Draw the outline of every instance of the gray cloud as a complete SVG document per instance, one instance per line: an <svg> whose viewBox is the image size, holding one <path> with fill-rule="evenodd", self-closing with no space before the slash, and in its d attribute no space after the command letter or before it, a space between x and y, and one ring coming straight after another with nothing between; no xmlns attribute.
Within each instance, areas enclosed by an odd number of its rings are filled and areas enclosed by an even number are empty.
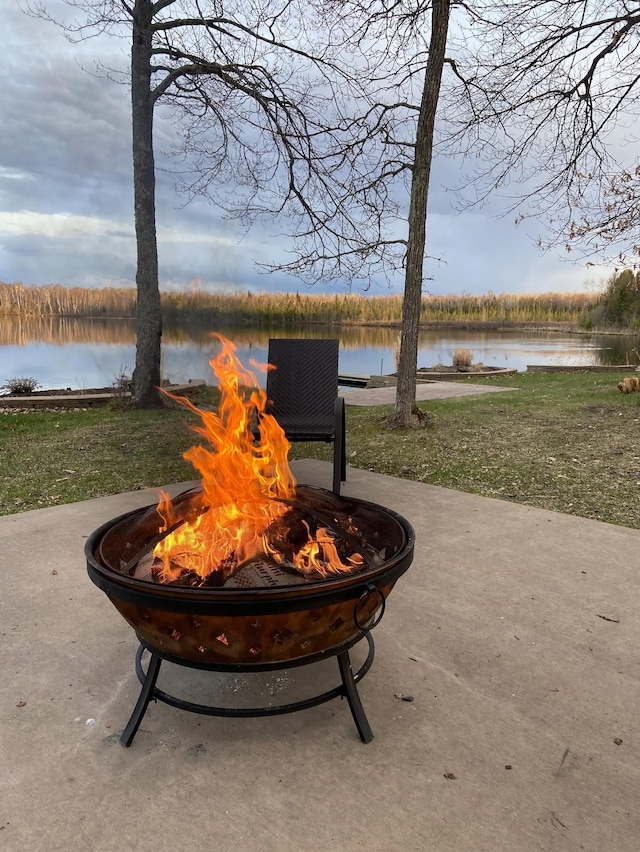
<svg viewBox="0 0 640 852"><path fill-rule="evenodd" d="M3 14L7 47L0 73L0 280L39 284L56 282L86 286L133 284L135 274L129 98L128 87L90 73L96 58L114 69L127 70L129 42L103 36L72 46L53 25L24 15L12 2ZM257 271L254 263L284 261L289 244L280 224L259 222L246 234L235 224L225 220L219 209L200 198L189 204L175 194L172 171L177 164L165 155L176 140L176 129L159 110L156 121L157 199L161 279L166 288L181 288L200 278L203 287L269 290L302 290L305 286L285 275L264 276ZM561 263L557 256L538 254L527 231L515 230L511 221L490 219L484 214L457 216L451 206L451 196L444 187L459 173L459 163L438 157L434 163L428 227L428 253L446 262L428 261L426 289L433 293L578 289L587 276L583 270ZM53 16L69 15L69 9L57 0L48 4ZM382 292L382 276L372 282L371 292ZM399 275L393 289L400 291L403 283Z"/></svg>

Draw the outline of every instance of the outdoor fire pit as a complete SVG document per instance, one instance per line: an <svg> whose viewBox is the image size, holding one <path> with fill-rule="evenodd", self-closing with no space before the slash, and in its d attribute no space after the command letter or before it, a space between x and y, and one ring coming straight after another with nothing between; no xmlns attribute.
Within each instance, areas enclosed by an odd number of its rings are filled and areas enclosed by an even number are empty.
<svg viewBox="0 0 640 852"><path fill-rule="evenodd" d="M92 533L85 546L89 576L134 629L140 642L135 667L142 686L141 694L120 741L130 746L150 701L155 699L199 714L230 716L267 716L312 707L336 697L346 697L363 743L373 737L356 688L373 663L374 643L369 631L382 619L388 594L413 559L414 533L408 522L390 509L318 488L296 484L286 462L288 445L277 425L265 412L262 392L245 395L239 388L258 384L252 374L243 374L229 343L223 340L223 353L211 363L221 385L222 398L218 412L202 412L187 400L182 403L199 414L204 424L195 428L213 446L214 452L198 445L184 454L203 474L202 487L181 494L171 502L164 494L157 505L139 509L111 520ZM155 686L162 661L205 670L235 672L270 671L309 664L335 655L342 680L336 688L294 703L266 707L234 708L197 704L166 693ZM365 638L370 651L362 667L354 675L348 650ZM257 409L262 439L255 445L249 426ZM146 672L141 661L145 648L151 654Z"/></svg>

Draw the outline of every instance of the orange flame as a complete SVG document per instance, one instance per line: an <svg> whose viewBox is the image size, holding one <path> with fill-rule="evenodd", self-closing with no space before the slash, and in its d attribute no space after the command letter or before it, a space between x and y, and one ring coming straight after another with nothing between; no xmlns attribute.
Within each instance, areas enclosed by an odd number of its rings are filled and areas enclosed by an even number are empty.
<svg viewBox="0 0 640 852"><path fill-rule="evenodd" d="M205 579L213 570L229 573L236 567L258 556L266 556L281 564L285 558L269 544L267 528L288 510L287 502L295 499L296 483L288 463L289 443L282 429L272 415L266 413L267 395L259 386L254 373L244 368L235 354L235 346L220 335L215 335L221 344L221 352L209 362L219 382L221 397L218 411L201 410L186 398L166 394L199 416L203 424L190 427L205 438L210 447L195 444L183 455L202 475L202 492L199 506L188 514L188 519L160 541L153 554L162 562L160 578L164 583L177 579L186 569ZM363 564L358 554L342 563L329 530L320 527L314 538L306 525L310 540L289 557L294 568L302 573L346 573ZM157 510L164 523L162 533L181 520L183 515L162 492ZM257 442L253 432L257 421L259 433ZM270 366L254 364L266 371Z"/></svg>

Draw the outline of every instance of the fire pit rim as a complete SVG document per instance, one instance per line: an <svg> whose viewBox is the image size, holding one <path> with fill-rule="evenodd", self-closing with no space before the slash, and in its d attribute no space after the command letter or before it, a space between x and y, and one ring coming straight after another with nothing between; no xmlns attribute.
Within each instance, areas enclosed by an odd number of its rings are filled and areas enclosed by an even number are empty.
<svg viewBox="0 0 640 852"><path fill-rule="evenodd" d="M109 520L92 532L86 540L84 549L89 577L95 585L108 595L139 606L151 606L162 611L188 613L197 612L221 615L282 613L312 606L323 606L344 601L387 586L392 583L410 567L413 557L415 535L412 525L402 516L385 506L358 498L342 496L343 500L351 500L360 506L385 513L401 530L405 542L400 550L375 568L355 573L325 578L299 585L242 589L219 587L198 587L153 583L127 576L101 564L96 557L96 551L104 536L117 525L129 518L155 508L156 503L139 507ZM304 486L321 491L327 490L312 486Z"/></svg>

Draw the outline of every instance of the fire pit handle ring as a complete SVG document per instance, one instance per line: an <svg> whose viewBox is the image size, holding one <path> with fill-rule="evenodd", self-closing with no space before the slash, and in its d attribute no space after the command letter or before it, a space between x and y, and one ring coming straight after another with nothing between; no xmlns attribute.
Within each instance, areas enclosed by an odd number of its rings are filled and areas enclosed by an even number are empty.
<svg viewBox="0 0 640 852"><path fill-rule="evenodd" d="M363 591L357 599L354 606L353 619L357 628L364 633L367 633L379 624L384 614L386 605L386 599L382 591L372 584L367 584ZM368 596L376 592L380 597L380 602L381 606L380 611L376 619L368 626L364 626L360 623L358 613L359 607Z"/></svg>

